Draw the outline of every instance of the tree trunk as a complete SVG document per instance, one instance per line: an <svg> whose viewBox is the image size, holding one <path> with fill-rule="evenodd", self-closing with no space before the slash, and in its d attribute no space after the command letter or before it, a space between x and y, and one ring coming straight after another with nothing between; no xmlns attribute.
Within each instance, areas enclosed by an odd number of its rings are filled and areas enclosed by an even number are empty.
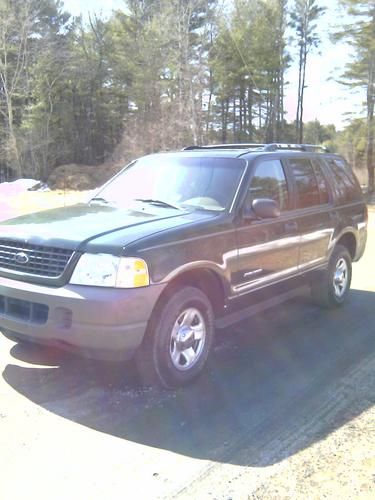
<svg viewBox="0 0 375 500"><path fill-rule="evenodd" d="M226 99L221 101L222 113L222 142L226 144L227 138L227 130L228 118L229 102L229 98Z"/></svg>
<svg viewBox="0 0 375 500"><path fill-rule="evenodd" d="M300 121L299 134L298 141L301 145L303 142L303 112L304 96L305 82L306 72L307 50L307 46L305 45L304 49L303 58L302 79L301 87L300 102Z"/></svg>
<svg viewBox="0 0 375 500"><path fill-rule="evenodd" d="M303 57L303 47L301 44L300 48L299 57L299 74L298 89L297 102L296 123L296 142L298 143L300 135L300 129L301 117L300 119L301 113L300 114L301 104L301 91L302 79Z"/></svg>
<svg viewBox="0 0 375 500"><path fill-rule="evenodd" d="M253 94L252 89L250 86L248 89L248 138L250 142L253 140L253 112L252 108L253 106Z"/></svg>
<svg viewBox="0 0 375 500"><path fill-rule="evenodd" d="M367 90L367 138L366 159L368 175L368 192L373 194L374 190L374 164L373 160L374 148L374 112L375 90L375 57L372 57L370 62L369 73L369 80Z"/></svg>
<svg viewBox="0 0 375 500"><path fill-rule="evenodd" d="M12 126L9 126L9 145L11 165L16 174L16 178L21 178L22 176L22 167L19 154L18 147L17 138Z"/></svg>
<svg viewBox="0 0 375 500"><path fill-rule="evenodd" d="M206 127L206 135L208 135L208 133L211 121L211 110L212 106L213 88L213 77L212 70L210 67L209 74L209 96L207 108Z"/></svg>
<svg viewBox="0 0 375 500"><path fill-rule="evenodd" d="M240 89L239 112L240 112L240 122L239 120L240 125L239 138L241 142L243 139L245 126L246 114L246 108L245 104L244 91L243 85L241 82Z"/></svg>

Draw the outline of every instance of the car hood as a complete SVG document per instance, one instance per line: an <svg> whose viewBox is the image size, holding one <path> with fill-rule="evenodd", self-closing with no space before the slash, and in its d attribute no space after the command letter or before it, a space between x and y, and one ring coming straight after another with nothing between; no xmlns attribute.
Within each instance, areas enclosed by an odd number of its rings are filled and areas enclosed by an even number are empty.
<svg viewBox="0 0 375 500"><path fill-rule="evenodd" d="M112 206L80 204L72 206L53 209L22 216L2 222L0 226L0 240L9 239L31 244L43 245L84 251L88 245L92 249L95 245L95 240L100 240L102 248L98 247L93 251L108 251L121 253L122 249L128 244L155 233L191 223L208 218L212 218L214 214L206 212L182 212L167 208L149 207L142 209L119 209Z"/></svg>

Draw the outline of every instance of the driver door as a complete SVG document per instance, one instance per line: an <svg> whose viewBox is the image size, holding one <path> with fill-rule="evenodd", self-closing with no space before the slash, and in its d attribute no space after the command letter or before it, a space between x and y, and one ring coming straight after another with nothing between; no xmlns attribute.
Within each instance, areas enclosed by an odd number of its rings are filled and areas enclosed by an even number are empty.
<svg viewBox="0 0 375 500"><path fill-rule="evenodd" d="M234 295L240 295L278 281L297 273L298 265L300 239L297 215L294 209L294 204L291 187L287 180L283 166L279 159L262 159L255 167L248 188L245 203L250 205L255 198L269 198L278 202L280 209L280 216L276 218L262 219L257 219L254 213L254 218L245 218L241 213L238 217L236 231L238 246L238 265L233 288Z"/></svg>

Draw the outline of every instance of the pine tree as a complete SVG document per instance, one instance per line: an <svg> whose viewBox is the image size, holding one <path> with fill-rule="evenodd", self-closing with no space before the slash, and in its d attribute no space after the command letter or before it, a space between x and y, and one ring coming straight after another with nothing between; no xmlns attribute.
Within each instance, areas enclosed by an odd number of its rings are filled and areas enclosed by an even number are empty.
<svg viewBox="0 0 375 500"><path fill-rule="evenodd" d="M357 88L360 87L364 89L366 93L366 102L365 106L366 112L367 136L366 157L366 162L368 174L368 189L370 193L374 192L374 133L375 77L375 5L374 0L342 0L342 4L346 7L347 11L353 18L353 23L346 25L342 31L335 36L336 40L347 40L355 50L354 60L348 63L342 80L351 87Z"/></svg>

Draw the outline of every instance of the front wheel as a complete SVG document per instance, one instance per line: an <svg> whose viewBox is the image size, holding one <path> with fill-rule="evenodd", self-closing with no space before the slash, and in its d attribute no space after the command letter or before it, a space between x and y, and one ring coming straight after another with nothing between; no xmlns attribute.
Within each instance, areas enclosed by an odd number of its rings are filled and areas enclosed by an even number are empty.
<svg viewBox="0 0 375 500"><path fill-rule="evenodd" d="M336 307L341 305L347 297L350 288L352 273L352 264L351 257L345 246L337 245L333 252L329 261L328 268L323 272L316 275L312 282L311 288L313 300L322 307Z"/></svg>
<svg viewBox="0 0 375 500"><path fill-rule="evenodd" d="M208 298L201 290L189 286L176 289L157 309L152 317L142 345L136 355L136 364L144 385L160 386L171 389L189 382L201 372L207 360L213 342L214 332L214 317L212 307Z"/></svg>

